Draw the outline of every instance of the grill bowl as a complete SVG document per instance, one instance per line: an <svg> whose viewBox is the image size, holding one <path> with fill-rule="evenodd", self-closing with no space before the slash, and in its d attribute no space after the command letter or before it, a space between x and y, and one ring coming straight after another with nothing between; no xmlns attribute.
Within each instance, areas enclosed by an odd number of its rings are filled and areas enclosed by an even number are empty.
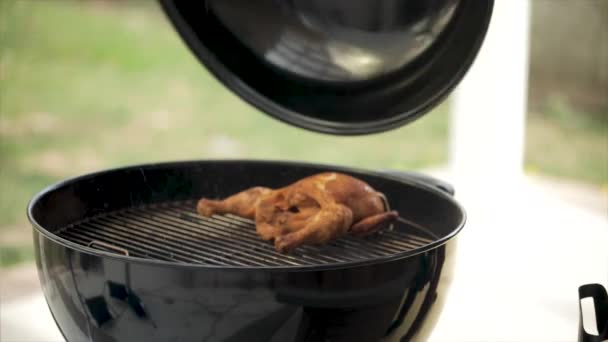
<svg viewBox="0 0 608 342"><path fill-rule="evenodd" d="M194 340L249 341L389 341L421 336L429 332L437 316L447 287L456 235L465 222L464 211L447 193L413 178L331 166L283 162L241 161L197 161L142 165L100 172L71 179L47 188L30 201L28 215L33 225L38 269L45 296L55 320L68 341ZM201 197L223 197L254 185L280 187L306 176L323 171L344 172L362 179L387 196L391 205L408 221L397 224L394 231L367 239L343 238L328 246L303 248L288 256L276 255L271 245L256 238L253 225L245 220L233 217L200 218L193 211L193 201Z"/></svg>

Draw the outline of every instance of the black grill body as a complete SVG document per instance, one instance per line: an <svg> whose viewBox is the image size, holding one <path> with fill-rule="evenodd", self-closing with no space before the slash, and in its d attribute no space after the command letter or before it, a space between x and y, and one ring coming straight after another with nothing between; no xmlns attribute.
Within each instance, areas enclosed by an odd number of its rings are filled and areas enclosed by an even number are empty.
<svg viewBox="0 0 608 342"><path fill-rule="evenodd" d="M425 338L437 318L449 284L456 235L464 224L465 216L461 207L445 192L409 176L405 177L337 167L296 163L253 161L197 161L137 166L101 172L72 179L46 189L31 201L28 212L33 225L37 265L44 293L54 318L67 341L395 341ZM270 244L256 239L253 224L235 217L216 217L208 221L193 214L193 201L200 197L223 197L254 185L280 187L306 176L323 171L344 172L362 179L387 196L391 205L407 221L396 225L394 231L364 240L347 237L325 247L306 247L288 256L277 255Z"/></svg>

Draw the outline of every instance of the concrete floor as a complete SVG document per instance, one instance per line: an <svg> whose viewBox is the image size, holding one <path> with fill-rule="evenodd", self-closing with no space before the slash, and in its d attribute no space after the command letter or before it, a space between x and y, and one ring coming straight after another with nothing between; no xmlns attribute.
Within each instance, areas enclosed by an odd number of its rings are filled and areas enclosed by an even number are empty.
<svg viewBox="0 0 608 342"><path fill-rule="evenodd" d="M457 269L443 312L431 337L430 341L576 341L579 317L578 286L589 283L608 284L608 194L577 184L542 178L528 178L516 185L492 191L479 187L456 186L458 199L468 210L468 224L458 237ZM0 342L42 341L62 341L41 293L34 265L30 264L3 271L0 314ZM430 171L434 175L450 180L446 173Z"/></svg>

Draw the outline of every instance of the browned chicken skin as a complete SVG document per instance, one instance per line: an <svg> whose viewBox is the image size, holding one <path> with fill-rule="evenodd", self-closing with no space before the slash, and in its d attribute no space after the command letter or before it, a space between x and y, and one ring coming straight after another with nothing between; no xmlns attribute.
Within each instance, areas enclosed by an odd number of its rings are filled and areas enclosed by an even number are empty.
<svg viewBox="0 0 608 342"><path fill-rule="evenodd" d="M300 180L288 186L276 190L262 187L254 187L238 193L223 200L211 200L203 198L197 204L198 214L208 217L214 214L224 214L229 213L255 220L257 233L265 240L274 240L275 248L280 252L287 252L305 244L325 244L348 233L359 235L367 235L384 228L397 219L398 215L397 211L386 211L384 195L376 191L363 181L344 174L334 172L317 174Z"/></svg>

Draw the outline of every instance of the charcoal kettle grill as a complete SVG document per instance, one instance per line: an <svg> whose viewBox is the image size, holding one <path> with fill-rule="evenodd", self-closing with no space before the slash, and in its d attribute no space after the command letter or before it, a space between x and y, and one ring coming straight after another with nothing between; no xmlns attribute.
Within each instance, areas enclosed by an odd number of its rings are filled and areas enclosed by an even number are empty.
<svg viewBox="0 0 608 342"><path fill-rule="evenodd" d="M236 341L359 342L424 340L428 337L441 310L451 278L456 235L465 224L465 211L454 199L451 185L421 174L391 171L374 171L298 162L249 160L200 160L130 166L76 177L48 187L33 198L28 207L28 217L32 223L39 277L50 310L66 341ZM489 23L492 0L327 0L216 0L198 1L160 0L161 8L199 61L228 88L271 117L308 130L337 135L373 134L400 126L418 118L438 104L462 78L479 49ZM258 238L252 221L231 215L204 218L196 214L195 203L199 197L224 197L252 186L281 187L312 174L326 171L343 172L361 179L385 194L392 208L401 214L393 230L365 238L345 237L324 246L304 246L287 255L277 253L270 244Z"/></svg>

